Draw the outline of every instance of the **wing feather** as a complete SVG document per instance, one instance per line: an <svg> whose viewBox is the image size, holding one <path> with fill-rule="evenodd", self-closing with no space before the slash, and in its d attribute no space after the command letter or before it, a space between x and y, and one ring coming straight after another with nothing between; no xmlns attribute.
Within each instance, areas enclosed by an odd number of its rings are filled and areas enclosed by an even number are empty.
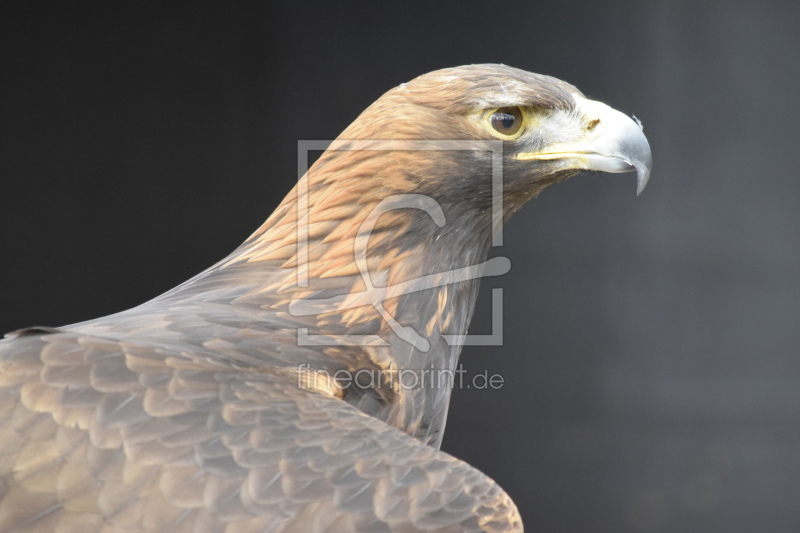
<svg viewBox="0 0 800 533"><path fill-rule="evenodd" d="M253 367L242 369L221 358L65 331L37 330L0 342L0 531L212 532L237 533L340 531L521 531L519 518L511 500L489 479L461 461L435 449L331 396L300 388L291 369Z"/></svg>

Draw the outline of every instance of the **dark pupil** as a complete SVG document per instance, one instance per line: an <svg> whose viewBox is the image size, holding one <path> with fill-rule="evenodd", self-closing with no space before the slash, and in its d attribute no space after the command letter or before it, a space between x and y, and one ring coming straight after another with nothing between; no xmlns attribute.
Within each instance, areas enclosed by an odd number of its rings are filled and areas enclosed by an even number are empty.
<svg viewBox="0 0 800 533"><path fill-rule="evenodd" d="M502 111L496 111L492 117L492 122L493 126L498 132L506 134L513 134L517 128L516 123L516 117L514 114Z"/></svg>
<svg viewBox="0 0 800 533"><path fill-rule="evenodd" d="M507 130L512 129L514 124L515 118L513 115L506 113L498 113L499 117L500 124L502 129Z"/></svg>

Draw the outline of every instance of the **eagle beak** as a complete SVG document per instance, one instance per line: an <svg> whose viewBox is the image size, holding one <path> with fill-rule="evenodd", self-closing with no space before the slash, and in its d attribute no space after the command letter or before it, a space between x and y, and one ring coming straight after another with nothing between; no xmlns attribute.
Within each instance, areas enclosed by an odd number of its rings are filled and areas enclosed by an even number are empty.
<svg viewBox="0 0 800 533"><path fill-rule="evenodd" d="M579 98L579 107L583 125L579 140L575 142L555 143L537 152L520 153L515 157L519 160L563 160L567 168L591 170L615 173L627 172L637 170L637 195L643 191L648 182L652 165L652 156L648 141L643 133L641 123L600 102Z"/></svg>

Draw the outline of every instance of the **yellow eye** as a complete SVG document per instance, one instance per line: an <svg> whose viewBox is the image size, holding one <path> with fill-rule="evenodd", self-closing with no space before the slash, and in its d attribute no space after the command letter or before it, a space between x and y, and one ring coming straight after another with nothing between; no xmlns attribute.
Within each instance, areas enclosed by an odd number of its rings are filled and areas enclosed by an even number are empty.
<svg viewBox="0 0 800 533"><path fill-rule="evenodd" d="M522 125L522 115L520 109L516 107L507 107L499 109L492 114L489 119L492 127L501 134L507 136L513 136L519 131Z"/></svg>

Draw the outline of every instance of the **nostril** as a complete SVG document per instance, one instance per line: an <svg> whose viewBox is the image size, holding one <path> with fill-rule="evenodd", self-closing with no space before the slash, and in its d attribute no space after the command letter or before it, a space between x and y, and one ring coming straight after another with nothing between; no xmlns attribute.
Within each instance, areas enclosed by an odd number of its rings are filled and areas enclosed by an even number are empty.
<svg viewBox="0 0 800 533"><path fill-rule="evenodd" d="M588 123L586 127L586 131L590 132L594 130L599 124L601 119L597 118L592 120Z"/></svg>

